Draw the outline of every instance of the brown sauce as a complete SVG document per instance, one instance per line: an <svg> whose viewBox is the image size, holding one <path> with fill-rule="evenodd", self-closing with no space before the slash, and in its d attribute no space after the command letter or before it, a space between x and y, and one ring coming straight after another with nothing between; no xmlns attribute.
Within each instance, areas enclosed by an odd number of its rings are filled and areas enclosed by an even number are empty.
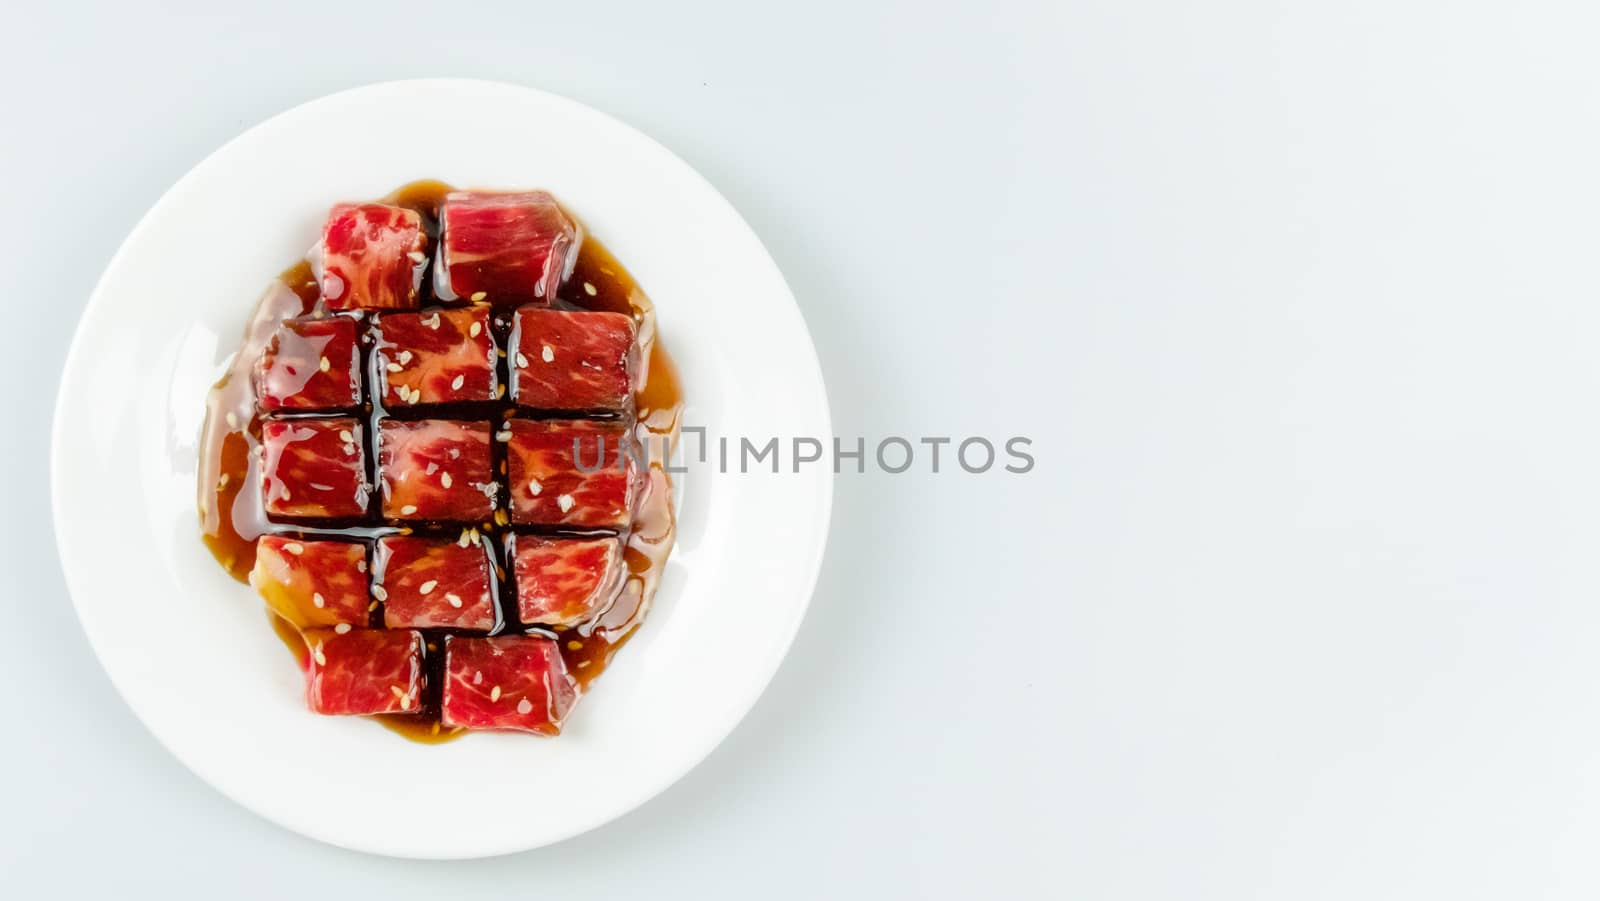
<svg viewBox="0 0 1600 901"><path fill-rule="evenodd" d="M586 625L557 631L518 622L514 590L506 582L511 567L497 564L501 631L537 630L558 637L566 665L584 691L642 623L658 585L675 533L670 477L664 468L667 450L676 444L683 398L677 370L657 337L654 306L627 271L593 235L585 235L572 276L558 293L556 307L630 313L636 321L641 378L635 393L638 439L649 442L648 486L624 545L628 576L615 601ZM268 521L262 506L257 465L261 424L255 408L251 369L282 320L316 312L319 288L309 264L301 261L283 272L261 297L231 368L209 394L201 444L198 483L202 538L220 564L238 581L246 582L255 561L256 540L267 532L353 538L367 541L384 534L433 531L427 524L398 527L378 521L330 524L295 524ZM466 731L440 727L437 696L443 681L441 643L448 630L425 629L427 683L420 714L374 716L382 725L415 741L434 744L458 737ZM436 233L438 207L451 188L440 181L422 181L406 184L381 200L421 212L431 235ZM304 670L307 664L305 647L295 626L269 612L271 626ZM434 306L431 272L424 275L420 307ZM508 530L493 520L479 525L486 535L496 539ZM372 624L381 628L381 608L374 608ZM437 408L431 415L449 419L449 408ZM461 526L440 527L453 538ZM384 415L369 403L368 415Z"/></svg>

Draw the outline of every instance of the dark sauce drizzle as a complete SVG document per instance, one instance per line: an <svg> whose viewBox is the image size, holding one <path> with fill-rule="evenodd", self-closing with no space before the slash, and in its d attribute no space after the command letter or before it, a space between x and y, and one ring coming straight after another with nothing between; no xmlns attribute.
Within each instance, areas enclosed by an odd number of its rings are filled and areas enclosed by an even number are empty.
<svg viewBox="0 0 1600 901"><path fill-rule="evenodd" d="M261 506L258 463L262 422L255 410L250 368L282 319L317 313L320 293L309 263L301 262L287 269L262 299L232 367L211 393L201 445L199 500L203 540L232 577L245 582L254 564L256 539L267 532L311 539L333 537L364 542L369 548L383 535L413 534L455 541L462 536L464 524L387 521L382 515L378 470L378 434L382 420L435 418L483 421L498 433L514 418L617 419L617 414L524 410L502 400L386 409L376 386L382 385L376 348L381 326L370 314L348 313L358 324L362 372L360 403L369 490L367 515L358 520L268 521ZM630 313L638 326L641 379L636 388L637 439L652 442L647 485L623 550L628 575L614 602L590 622L565 631L520 621L511 559L517 534L575 536L616 533L545 527L509 527L509 492L505 443L490 440L492 472L497 485L493 518L475 525L496 577L490 583L497 614L493 633L538 632L557 638L568 668L584 691L637 629L647 610L673 542L670 478L662 467L663 447L675 444L683 397L674 367L656 337L654 307L621 265L593 236L586 236L573 273L558 293L554 307ZM415 741L438 742L458 737L462 731L441 729L439 715L445 635L474 633L450 629L426 629L425 684L419 714L376 716L385 726ZM421 212L430 237L437 235L437 209L451 186L423 180L402 187L382 200ZM490 317L497 348L496 381L502 398L513 374L505 350L512 346L512 316L499 311ZM296 626L268 611L274 630L305 668L308 656ZM420 308L435 307L431 255L421 286ZM383 629L383 604L374 600L369 608L369 627Z"/></svg>

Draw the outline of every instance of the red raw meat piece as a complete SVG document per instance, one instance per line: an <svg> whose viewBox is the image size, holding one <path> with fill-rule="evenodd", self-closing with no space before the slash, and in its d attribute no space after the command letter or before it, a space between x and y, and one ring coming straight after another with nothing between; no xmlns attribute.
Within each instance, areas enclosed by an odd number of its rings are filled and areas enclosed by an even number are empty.
<svg viewBox="0 0 1600 901"><path fill-rule="evenodd" d="M409 630L355 630L342 634L326 629L312 629L302 634L309 653L307 676L307 703L314 712L332 715L354 715L419 712L423 682L422 654L424 641L421 633Z"/></svg>
<svg viewBox="0 0 1600 901"><path fill-rule="evenodd" d="M374 566L376 583L382 586L385 625L390 628L457 628L482 631L491 631L495 624L495 607L491 587L491 567L487 543L465 544L412 537L384 537L378 543Z"/></svg>
<svg viewBox="0 0 1600 901"><path fill-rule="evenodd" d="M348 625L363 628L368 624L367 550L363 544L341 541L297 539L270 535L259 539L255 565L250 575L250 583L276 613L297 627Z"/></svg>
<svg viewBox="0 0 1600 901"><path fill-rule="evenodd" d="M568 627L588 621L607 607L620 588L624 571L622 541L616 538L594 539L542 539L521 535L515 539L514 564L520 618L524 623Z"/></svg>
<svg viewBox="0 0 1600 901"><path fill-rule="evenodd" d="M342 417L323 419L270 420L263 424L263 456L262 477L266 511L270 515L301 518L345 518L361 516L366 512L368 489L365 479L361 424L355 419Z"/></svg>
<svg viewBox="0 0 1600 901"><path fill-rule="evenodd" d="M376 203L336 205L332 208L324 228L321 293L328 307L335 310L366 308L415 308L417 293L427 256L427 239L419 213L408 209Z"/></svg>
<svg viewBox="0 0 1600 901"><path fill-rule="evenodd" d="M555 525L588 528L624 529L630 524L633 500L638 491L639 470L628 428L619 424L578 421L546 421L514 420L510 427L508 454L512 520L517 523ZM578 461L593 472L580 471Z"/></svg>
<svg viewBox="0 0 1600 901"><path fill-rule="evenodd" d="M449 637L446 642L445 682L443 687L442 722L446 726L480 729L504 729L556 735L579 695L574 680L569 675L554 638L518 635L487 638Z"/></svg>
<svg viewBox="0 0 1600 901"><path fill-rule="evenodd" d="M532 408L559 410L624 410L632 395L634 322L627 314L606 312L571 312L526 306L516 311L516 353L513 359L512 397L518 404Z"/></svg>
<svg viewBox="0 0 1600 901"><path fill-rule="evenodd" d="M483 521L493 514L496 487L492 479L489 424L438 420L407 422L388 420L382 422L379 454L384 516L389 518L457 522Z"/></svg>
<svg viewBox="0 0 1600 901"><path fill-rule="evenodd" d="M380 338L378 344L381 402L389 406L444 403L455 401L488 401L496 398L496 350L490 327L490 314L488 306L478 305L467 308L419 313L386 314L379 318Z"/></svg>
<svg viewBox="0 0 1600 901"><path fill-rule="evenodd" d="M574 267L582 237L581 229L560 207L553 196L545 192L504 193L463 191L449 193L440 209L441 251L435 273L435 292L443 299L485 300L498 306L530 302L549 304Z"/></svg>
<svg viewBox="0 0 1600 901"><path fill-rule="evenodd" d="M356 350L356 323L345 316L322 319L291 319L284 322L274 336L258 362L256 382L261 407L265 410L349 410L359 405L359 356Z"/></svg>

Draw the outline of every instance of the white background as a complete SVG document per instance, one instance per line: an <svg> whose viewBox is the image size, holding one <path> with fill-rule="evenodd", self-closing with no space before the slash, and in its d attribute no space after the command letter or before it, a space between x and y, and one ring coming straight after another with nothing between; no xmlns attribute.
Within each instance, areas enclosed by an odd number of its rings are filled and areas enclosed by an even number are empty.
<svg viewBox="0 0 1600 901"><path fill-rule="evenodd" d="M248 17L211 4L35 4L7 12L0 66L7 344L0 616L9 628L0 668L10 717L0 747L0 892L9 897L675 897L1466 898L1591 898L1600 892L1600 578L1593 553L1600 536L1600 317L1594 298L1600 215L1599 24L1588 4L1022 2L952 6L810 2L784 12L753 3L340 4L284 2ZM45 470L53 390L75 320L103 265L142 212L193 163L254 122L312 97L369 81L428 75L480 76L531 84L586 102L646 130L700 169L749 219L788 276L816 339L840 435L1032 436L1039 465L1030 475L931 473L839 477L832 538L812 612L773 686L727 742L685 780L626 819L544 851L466 864L421 864L353 855L288 834L222 799L163 752L118 700L79 632L51 547ZM173 276L173 288L205 304L243 302ZM218 225L221 239L251 240L246 219Z"/></svg>

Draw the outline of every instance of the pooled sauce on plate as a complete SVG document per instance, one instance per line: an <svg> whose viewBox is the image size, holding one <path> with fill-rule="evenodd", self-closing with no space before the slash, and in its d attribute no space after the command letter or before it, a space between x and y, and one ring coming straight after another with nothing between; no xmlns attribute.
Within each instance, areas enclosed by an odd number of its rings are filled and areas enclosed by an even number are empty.
<svg viewBox="0 0 1600 901"><path fill-rule="evenodd" d="M561 286L551 309L630 314L636 327L635 437L648 451L649 466L623 547L624 580L613 601L588 622L567 629L536 628L558 639L561 657L581 692L587 688L641 624L657 588L674 536L670 478L664 468L667 450L676 443L683 400L676 370L657 337L654 306L619 262L591 235L582 240L572 274ZM261 457L263 420L258 411L251 372L284 320L315 313L320 307L320 287L311 265L303 261L287 269L262 297L247 326L239 352L209 396L200 449L198 499L203 539L220 564L236 579L245 583L256 561L257 539L267 534L303 539L338 538L371 543L381 536L410 534L455 539L461 524L409 522L399 526L375 516L301 524L269 521L262 498ZM425 682L418 713L378 715L384 725L414 740L437 743L466 731L440 726L440 694L444 681L443 638L460 630L423 628ZM451 187L433 180L405 185L380 201L420 212L429 235L438 235L438 208ZM509 561L497 551L494 576L495 634L520 634L531 629L519 620ZM485 415L482 401L429 406L427 416L440 419L501 420L520 415L509 402L489 402L495 412ZM502 509L476 527L493 547L507 532L582 536L584 530L538 529L507 524ZM413 419L412 410L386 411L372 389L364 392L357 420L371 430L386 416ZM268 610L272 627L305 668L309 654L297 627ZM423 312L437 306L430 263L419 290L418 306ZM505 446L497 440L490 445L496 480L506 495ZM493 327L499 347L506 348L511 316L496 312ZM368 627L384 628L382 604L372 603ZM373 349L368 341L360 347L362 371L367 371ZM499 384L508 384L510 362L500 355Z"/></svg>

